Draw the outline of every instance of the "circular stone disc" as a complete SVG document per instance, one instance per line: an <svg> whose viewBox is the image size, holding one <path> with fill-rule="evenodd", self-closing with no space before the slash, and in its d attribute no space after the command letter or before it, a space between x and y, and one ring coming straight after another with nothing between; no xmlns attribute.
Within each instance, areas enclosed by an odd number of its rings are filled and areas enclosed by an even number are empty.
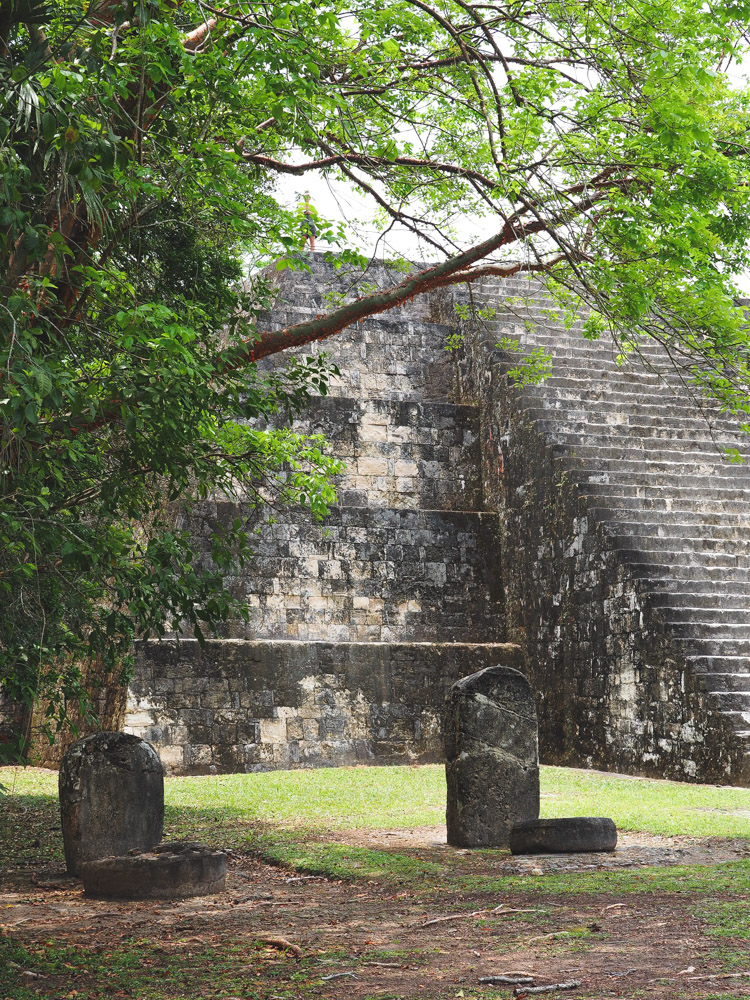
<svg viewBox="0 0 750 1000"><path fill-rule="evenodd" d="M568 818L529 820L514 824L510 834L510 849L513 854L568 853L603 851L613 851L617 843L617 831L614 823L611 819L602 817L574 817Z"/></svg>
<svg viewBox="0 0 750 1000"><path fill-rule="evenodd" d="M179 898L217 893L224 889L227 864L227 855L206 846L190 842L168 842L157 846L150 852L133 851L122 857L111 857L89 862L81 866L81 875L87 895L102 898L144 899Z"/></svg>

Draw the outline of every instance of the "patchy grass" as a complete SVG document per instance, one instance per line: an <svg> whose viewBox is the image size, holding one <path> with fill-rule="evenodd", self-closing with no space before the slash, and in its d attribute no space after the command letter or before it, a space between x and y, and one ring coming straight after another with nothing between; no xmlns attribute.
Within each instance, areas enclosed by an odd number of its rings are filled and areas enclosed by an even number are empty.
<svg viewBox="0 0 750 1000"><path fill-rule="evenodd" d="M299 871L335 879L385 879L391 881L421 885L429 879L441 878L451 866L423 860L418 857L401 853L327 842L313 843L287 836L261 834L253 840L254 849L258 850L264 860Z"/></svg>
<svg viewBox="0 0 750 1000"><path fill-rule="evenodd" d="M704 933L716 943L711 950L711 957L719 963L724 971L739 971L747 969L750 965L750 909L745 901L739 905L735 902L719 901L710 901L699 914L704 922Z"/></svg>
<svg viewBox="0 0 750 1000"><path fill-rule="evenodd" d="M462 857L452 853L446 854L444 862L424 859L413 853L408 854L327 842L309 843L292 835L259 835L254 844L265 860L305 873L346 880L382 879L419 890L436 886L439 892L447 880L459 891L474 895L481 893L493 897L508 893L535 895L581 895L659 893L709 893L750 894L750 859L724 863L714 866L676 866L566 873L546 872L543 878L503 875L495 879L488 877L485 863L478 875L471 874L475 860L490 861L501 852L476 851Z"/></svg>
<svg viewBox="0 0 750 1000"><path fill-rule="evenodd" d="M101 1000L112 997L135 998L139 1000L192 1000L239 995L245 1000L283 1000L315 995L320 976L320 955L298 964L291 964L261 945L249 956L247 944L221 940L214 948L177 941L156 944L149 940L135 939L95 951L79 946L60 946L50 942L21 945L0 937L0 981L4 996L17 1000L37 1000L40 995L57 998L68 997L78 1000Z"/></svg>

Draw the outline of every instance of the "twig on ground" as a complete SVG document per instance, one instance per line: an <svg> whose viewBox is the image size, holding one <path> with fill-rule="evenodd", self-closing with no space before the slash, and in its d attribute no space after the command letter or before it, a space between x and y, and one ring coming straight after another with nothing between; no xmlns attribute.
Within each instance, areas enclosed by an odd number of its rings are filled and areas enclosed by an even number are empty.
<svg viewBox="0 0 750 1000"><path fill-rule="evenodd" d="M514 996L519 999L532 994L539 994L564 990L576 989L582 985L577 979L564 982L536 987L516 987L513 992Z"/></svg>
<svg viewBox="0 0 750 1000"><path fill-rule="evenodd" d="M228 869L228 873L251 881L255 880L256 876L247 874L239 869L231 868Z"/></svg>
<svg viewBox="0 0 750 1000"><path fill-rule="evenodd" d="M350 977L356 979L360 978L352 971L346 971L344 972L336 973L321 977L321 981L328 981L344 977Z"/></svg>
<svg viewBox="0 0 750 1000"><path fill-rule="evenodd" d="M738 978L745 978L750 977L750 970L736 973L727 973L706 975L690 977L687 981L712 980Z"/></svg>
<svg viewBox="0 0 750 1000"><path fill-rule="evenodd" d="M294 956L298 959L302 958L303 953L301 948L297 945L289 941L283 937L266 934L254 934L255 938L259 941L284 951L291 951Z"/></svg>
<svg viewBox="0 0 750 1000"><path fill-rule="evenodd" d="M394 969L399 969L403 967L402 963L389 963L370 961L365 963L367 966L371 966Z"/></svg>
<svg viewBox="0 0 750 1000"><path fill-rule="evenodd" d="M236 904L243 904L252 903L258 906L281 906L288 905L290 901L276 901L257 897L257 895L252 894L244 897L235 897L230 901Z"/></svg>
<svg viewBox="0 0 750 1000"><path fill-rule="evenodd" d="M533 977L521 975L490 975L492 976L481 977L477 980L479 984L496 984L519 985L533 985L534 979Z"/></svg>
<svg viewBox="0 0 750 1000"><path fill-rule="evenodd" d="M425 928L439 923L463 919L467 919L490 914L496 914L501 915L513 913L524 913L539 912L534 908L521 909L515 908L505 908L502 904L494 908L489 908L465 913L455 914L445 916L431 919L419 925L420 928Z"/></svg>

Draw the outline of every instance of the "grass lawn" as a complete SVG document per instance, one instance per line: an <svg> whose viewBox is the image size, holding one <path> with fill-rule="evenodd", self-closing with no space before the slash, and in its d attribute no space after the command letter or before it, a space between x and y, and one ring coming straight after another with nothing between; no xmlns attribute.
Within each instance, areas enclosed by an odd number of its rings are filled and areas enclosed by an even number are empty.
<svg viewBox="0 0 750 1000"><path fill-rule="evenodd" d="M346 768L166 779L166 838L193 838L234 850L252 866L239 884L249 889L204 908L202 917L179 921L174 903L106 905L109 923L98 925L96 906L76 892L46 894L33 888L31 873L62 863L54 772L0 768L0 867L18 887L0 913L25 906L55 931L40 931L32 918L0 937L0 1000L306 1000L311 997L393 1000L499 1000L512 997L510 988L478 983L479 974L532 966L543 981L579 977L585 985L563 997L728 1000L750 998L750 789L692 785L551 767L541 768L542 816L610 815L620 830L673 837L746 839L748 855L696 864L568 871L540 862L544 871L502 872L509 855L501 851L458 852L434 846L390 847L382 832L440 826L444 821L445 782L441 766ZM270 926L306 945L299 963L254 939L257 929ZM432 914L450 915L450 920L421 933L420 921ZM723 978L693 979L690 970ZM498 917L493 912L499 901L510 910ZM369 847L368 831L377 831L378 843ZM272 862L275 868L259 866L253 857ZM91 931L80 923L90 911ZM60 906L75 917L69 926Z"/></svg>
<svg viewBox="0 0 750 1000"><path fill-rule="evenodd" d="M445 778L441 764L416 767L375 767L319 769L165 779L165 794L168 824L189 831L210 829L212 824L259 823L289 830L300 829L396 828L439 825L444 822ZM750 837L750 789L689 784L549 766L541 768L541 816L611 815L620 831L639 831L668 836L714 837ZM16 802L55 800L58 780L53 772L34 769L0 768L0 782Z"/></svg>

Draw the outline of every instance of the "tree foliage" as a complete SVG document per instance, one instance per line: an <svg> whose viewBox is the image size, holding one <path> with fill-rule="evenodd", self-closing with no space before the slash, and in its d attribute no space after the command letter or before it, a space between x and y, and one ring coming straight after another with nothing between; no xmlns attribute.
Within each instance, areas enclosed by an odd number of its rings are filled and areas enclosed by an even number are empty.
<svg viewBox="0 0 750 1000"><path fill-rule="evenodd" d="M184 624L211 628L231 611L221 570L250 554L242 523L215 541L215 573L194 569L189 538L176 529L172 505L220 493L256 497L265 489L321 512L333 496L325 476L336 468L317 442L250 426L253 417L298 409L327 384L326 363L308 358L270 376L255 368L262 356L332 335L350 323L422 292L493 274L535 273L569 309L588 308L587 336L608 332L627 347L648 335L664 342L693 381L735 411L747 412L748 354L743 312L735 305L734 276L746 267L749 226L748 96L727 73L742 55L750 3L741 0L713 4L695 0L505 0L478 4L459 0L295 0L273 3L239 0L220 7L190 0L9 0L0 6L0 374L0 547L0 672L6 692L21 701L52 694L58 707L78 692L76 661L126 662L133 639ZM239 283L243 257L304 267L299 217L279 193L278 178L314 172L347 178L378 205L385 228L404 227L428 245L438 264L409 272L402 282L284 331L257 328L262 296L250 301ZM319 218L320 234L339 247L339 263L365 263L341 225Z"/></svg>

